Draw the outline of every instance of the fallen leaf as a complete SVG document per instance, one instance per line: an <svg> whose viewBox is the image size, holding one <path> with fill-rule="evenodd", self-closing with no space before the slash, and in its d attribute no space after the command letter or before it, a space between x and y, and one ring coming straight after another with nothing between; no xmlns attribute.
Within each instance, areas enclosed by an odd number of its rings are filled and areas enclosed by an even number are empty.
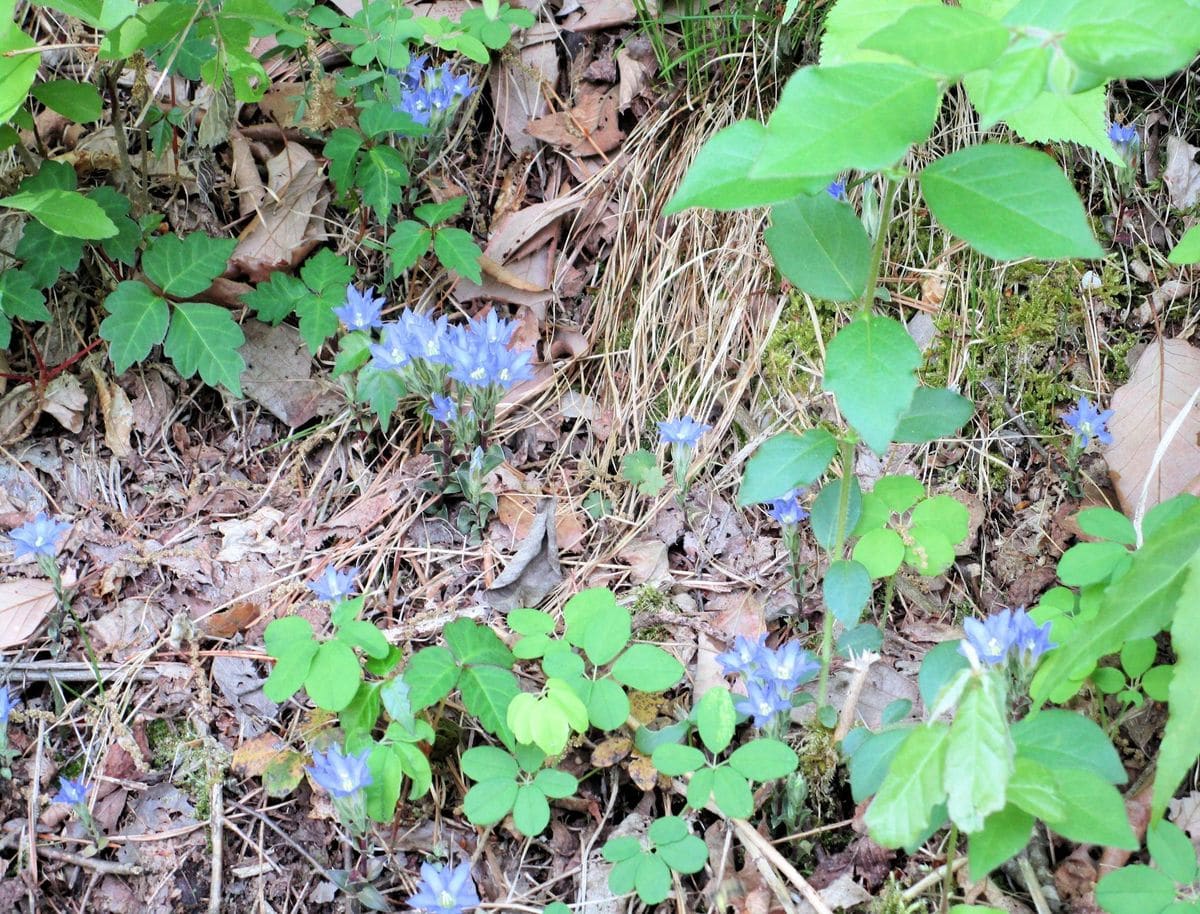
<svg viewBox="0 0 1200 914"><path fill-rule="evenodd" d="M625 137L618 123L618 88L605 91L591 84L583 84L579 91L579 99L571 110L552 113L530 122L525 129L531 136L563 149L574 155L583 157L604 154L614 150Z"/></svg>
<svg viewBox="0 0 1200 914"><path fill-rule="evenodd" d="M650 757L639 755L628 762L627 769L631 779L637 787L644 791L651 791L656 787L659 781L659 775Z"/></svg>
<svg viewBox="0 0 1200 914"><path fill-rule="evenodd" d="M657 65L652 51L648 52L632 47L628 44L616 53L616 62L620 80L619 85L618 110L623 112L627 110L635 99L643 93L650 80L657 71Z"/></svg>
<svg viewBox="0 0 1200 914"><path fill-rule="evenodd" d="M285 515L279 510L266 506L246 518L219 522L213 525L223 536L222 546L216 557L218 561L231 562L241 562L249 553L258 553L269 556L278 554L282 547L280 543L268 535L274 527L282 521Z"/></svg>
<svg viewBox="0 0 1200 914"><path fill-rule="evenodd" d="M261 777L263 773L285 747L284 741L274 733L266 733L242 742L233 753L230 763L231 771L236 775L242 777Z"/></svg>
<svg viewBox="0 0 1200 914"><path fill-rule="evenodd" d="M612 767L627 757L632 750L632 741L629 737L621 736L610 736L598 744L593 751L591 757L591 762L593 766L600 768Z"/></svg>
<svg viewBox="0 0 1200 914"><path fill-rule="evenodd" d="M556 541L555 525L549 521L554 515L557 498L542 497L538 504L535 518L528 533L503 571L484 594L485 601L495 610L506 613L514 608L537 606L561 581L563 576L559 562Z"/></svg>
<svg viewBox="0 0 1200 914"><path fill-rule="evenodd" d="M491 70L490 83L496 117L513 152L518 154L533 152L538 143L526 130L527 123L548 114L549 108L542 86L554 87L558 84L559 74L558 52L556 43L560 38L560 30L552 23L539 23L519 34L519 55L514 59L507 55Z"/></svg>
<svg viewBox="0 0 1200 914"><path fill-rule="evenodd" d="M632 0L588 0L582 6L582 12L568 19L564 26L570 31L575 32L595 31L632 22L637 16L637 11ZM657 15L657 0L648 0L646 6L651 15ZM578 5L573 9L579 9Z"/></svg>
<svg viewBox="0 0 1200 914"><path fill-rule="evenodd" d="M278 715L278 705L263 694L262 689L265 677L259 675L253 662L243 657L217 656L212 663L212 677L221 693L232 709L238 721L241 733L248 737L256 737L267 729L265 722L275 720Z"/></svg>
<svg viewBox="0 0 1200 914"><path fill-rule="evenodd" d="M132 453L131 438L133 426L133 410L128 396L123 389L100 371L93 364L92 373L105 426L105 443L118 459L126 457Z"/></svg>
<svg viewBox="0 0 1200 914"><path fill-rule="evenodd" d="M241 234L229 262L244 272L255 282L265 282L275 270L294 268L324 238L323 219L328 200L324 176L314 156L301 144L288 142L282 152L267 161L267 194L254 217Z"/></svg>
<svg viewBox="0 0 1200 914"><path fill-rule="evenodd" d="M345 403L345 394L326 378L312 378L312 359L298 330L285 324L272 327L256 320L246 320L242 326L246 341L239 351L247 365L242 377L243 392L292 429L304 425L317 416L328 416L337 412Z"/></svg>
<svg viewBox="0 0 1200 914"><path fill-rule="evenodd" d="M156 601L136 597L123 600L96 620L88 624L88 629L97 651L121 662L154 645L164 632L168 621L167 614Z"/></svg>
<svg viewBox="0 0 1200 914"><path fill-rule="evenodd" d="M1200 202L1200 165L1196 164L1195 156L1200 148L1191 145L1178 136L1171 135L1167 140L1167 162L1163 175L1163 180L1167 187L1171 203L1177 209L1189 209Z"/></svg>
<svg viewBox="0 0 1200 914"><path fill-rule="evenodd" d="M1180 338L1151 342L1138 361L1129 381L1115 392L1110 403L1113 415L1108 425L1115 442L1104 451L1111 477L1124 512L1132 516L1137 507L1157 449L1168 427L1200 388L1200 350ZM1200 495L1200 413L1192 401L1190 411L1168 446L1149 486L1146 509L1183 492Z"/></svg>
<svg viewBox="0 0 1200 914"><path fill-rule="evenodd" d="M49 581L38 579L17 579L0 583L0 650L22 644L34 634L49 612L58 605L53 586Z"/></svg>
<svg viewBox="0 0 1200 914"><path fill-rule="evenodd" d="M669 569L666 544L658 540L648 539L641 539L632 542L618 552L617 558L630 566L630 582L634 584L661 583L669 578Z"/></svg>
<svg viewBox="0 0 1200 914"><path fill-rule="evenodd" d="M67 430L77 434L82 430L84 414L87 408L87 397L79 380L75 375L64 373L54 378L46 387L42 409L53 417Z"/></svg>
<svg viewBox="0 0 1200 914"><path fill-rule="evenodd" d="M246 599L235 603L227 609L216 612L199 621L198 626L202 634L208 637L219 639L230 639L249 628L263 613L262 606Z"/></svg>

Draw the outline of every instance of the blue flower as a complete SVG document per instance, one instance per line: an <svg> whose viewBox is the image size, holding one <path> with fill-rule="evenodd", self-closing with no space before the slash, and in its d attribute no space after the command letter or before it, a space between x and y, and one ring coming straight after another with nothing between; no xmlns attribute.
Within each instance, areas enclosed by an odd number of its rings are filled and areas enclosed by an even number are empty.
<svg viewBox="0 0 1200 914"><path fill-rule="evenodd" d="M1121 125L1117 123L1111 123L1107 132L1108 136L1120 154L1128 159L1128 153L1139 145L1140 141L1136 127L1129 125Z"/></svg>
<svg viewBox="0 0 1200 914"><path fill-rule="evenodd" d="M1050 622L1039 627L1029 617L1024 607L1014 609L1003 609L984 620L968 619L964 622L965 639L959 644L959 652L974 662L995 666L1005 664L1014 654L1025 666L1032 666L1042 654L1056 646L1049 641Z"/></svg>
<svg viewBox="0 0 1200 914"><path fill-rule="evenodd" d="M65 778L60 781L59 792L52 798L52 802L76 806L86 805L87 795L93 786L85 783L82 779L75 780Z"/></svg>
<svg viewBox="0 0 1200 914"><path fill-rule="evenodd" d="M533 352L527 349L513 350L502 344L488 346L488 370L491 383L507 390L518 382L530 380L534 377L531 363Z"/></svg>
<svg viewBox="0 0 1200 914"><path fill-rule="evenodd" d="M1066 426L1075 433L1074 440L1076 445L1081 448L1087 448L1092 442L1093 438L1103 445L1113 444L1113 437L1106 427L1113 414L1112 410L1101 411L1085 396L1081 396L1077 405L1062 416Z"/></svg>
<svg viewBox="0 0 1200 914"><path fill-rule="evenodd" d="M5 686L0 686L0 728L6 726L12 711L20 704L20 700L12 696L7 685Z"/></svg>
<svg viewBox="0 0 1200 914"><path fill-rule="evenodd" d="M369 344L373 366L380 371L399 371L411 362L407 335L401 322L389 322L382 325L379 344Z"/></svg>
<svg viewBox="0 0 1200 914"><path fill-rule="evenodd" d="M790 711L792 706L790 695L785 697L769 683L750 681L746 683L747 695L738 697L735 703L735 710L753 719L753 726L760 729L769 725L777 720L780 714Z"/></svg>
<svg viewBox="0 0 1200 914"><path fill-rule="evenodd" d="M801 500L805 493L803 488L791 490L778 499L773 500L767 513L783 527L794 527L809 517L809 513L802 507Z"/></svg>
<svg viewBox="0 0 1200 914"><path fill-rule="evenodd" d="M801 647L798 641L792 641L782 645L773 651L764 651L760 676L765 680L769 677L771 683L780 694L788 697L790 703L791 694L804 682L808 680L820 669L820 665L812 657L809 652Z"/></svg>
<svg viewBox="0 0 1200 914"><path fill-rule="evenodd" d="M357 592L354 582L359 572L355 566L343 571L338 571L332 566L327 566L321 577L314 581L307 584L308 589L321 600L332 603L337 603L353 595Z"/></svg>
<svg viewBox="0 0 1200 914"><path fill-rule="evenodd" d="M312 752L314 765L305 768L313 780L334 798L345 798L357 793L363 788L372 784L373 780L367 765L370 749L366 748L356 755L345 755L340 746L335 744L323 755L317 751Z"/></svg>
<svg viewBox="0 0 1200 914"><path fill-rule="evenodd" d="M432 398L432 404L427 410L428 414L437 422L449 425L455 421L458 414L457 407L453 399L443 394L435 394Z"/></svg>
<svg viewBox="0 0 1200 914"><path fill-rule="evenodd" d="M703 434L711 429L711 425L700 424L691 417L685 416L678 419L669 419L658 423L661 442L673 445L680 445L685 447L694 448Z"/></svg>
<svg viewBox="0 0 1200 914"><path fill-rule="evenodd" d="M475 90L467 74L455 75L449 61L438 67L432 67L427 64L428 57L423 55L413 59L402 75L400 101L394 108L407 114L419 125L426 126L439 124L456 109L462 100L470 96Z"/></svg>
<svg viewBox="0 0 1200 914"><path fill-rule="evenodd" d="M470 327L472 331L483 338L488 344L508 346L517 327L516 322L499 317L497 310L492 307L483 320L475 319L470 320Z"/></svg>
<svg viewBox="0 0 1200 914"><path fill-rule="evenodd" d="M429 58L428 55L422 54L412 58L409 64L404 71L401 78L407 88L414 89L420 86L425 73L427 63Z"/></svg>
<svg viewBox="0 0 1200 914"><path fill-rule="evenodd" d="M433 113L433 107L428 90L419 87L403 92L398 106L399 110L409 115L416 124L423 126L428 125Z"/></svg>
<svg viewBox="0 0 1200 914"><path fill-rule="evenodd" d="M401 322L407 336L407 345L410 358L423 360L436 364L447 364L449 360L448 350L449 330L447 318L443 316L435 320L426 315L406 310L401 316Z"/></svg>
<svg viewBox="0 0 1200 914"><path fill-rule="evenodd" d="M382 326L381 313L386 301L383 297L373 298L374 287L370 287L364 292L359 292L352 284L347 286L347 295L345 304L338 308L334 308L333 312L347 329L353 331L377 328Z"/></svg>
<svg viewBox="0 0 1200 914"><path fill-rule="evenodd" d="M439 87L448 90L452 95L462 99L469 97L475 90L470 81L469 74L455 75L448 60L440 66L438 73Z"/></svg>
<svg viewBox="0 0 1200 914"><path fill-rule="evenodd" d="M716 655L716 660L722 666L725 675L748 674L759 667L763 661L763 656L767 651L765 644L765 633L753 641L747 637L739 635L735 638L733 650Z"/></svg>
<svg viewBox="0 0 1200 914"><path fill-rule="evenodd" d="M533 352L527 349L511 350L507 345L515 328L506 321L494 320L489 314L489 320L481 322L472 321L465 327L458 326L451 329L446 347L450 366L449 376L459 383L478 388L495 387L508 389L518 382L531 379L533 375L531 364Z"/></svg>
<svg viewBox="0 0 1200 914"><path fill-rule="evenodd" d="M839 179L830 183L826 189L827 193L835 200L841 200L845 198L846 184L845 180Z"/></svg>
<svg viewBox="0 0 1200 914"><path fill-rule="evenodd" d="M56 522L41 511L29 522L12 530L9 535L13 542L14 558L19 559L26 555L54 557L57 543L63 534L70 530L71 524L64 522Z"/></svg>
<svg viewBox="0 0 1200 914"><path fill-rule="evenodd" d="M423 863L420 869L421 877L417 893L408 899L408 905L417 910L437 914L460 914L480 904L480 899L471 875L469 861L465 861L452 868L439 864Z"/></svg>

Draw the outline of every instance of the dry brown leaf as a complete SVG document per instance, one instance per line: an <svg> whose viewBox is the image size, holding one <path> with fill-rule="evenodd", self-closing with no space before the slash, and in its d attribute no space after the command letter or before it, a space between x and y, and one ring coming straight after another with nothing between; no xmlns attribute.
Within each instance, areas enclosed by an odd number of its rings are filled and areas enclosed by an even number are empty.
<svg viewBox="0 0 1200 914"><path fill-rule="evenodd" d="M527 123L548 114L549 107L541 87L558 85L559 65L556 43L560 35L559 29L551 23L539 23L519 34L520 48L518 59L504 58L491 72L490 82L496 117L514 153L527 153L536 150L537 142L526 130Z"/></svg>
<svg viewBox="0 0 1200 914"><path fill-rule="evenodd" d="M117 458L123 458L132 453L131 438L133 426L133 409L128 396L123 389L100 371L93 364L92 373L105 426L105 443Z"/></svg>
<svg viewBox="0 0 1200 914"><path fill-rule="evenodd" d="M632 0L587 0L582 6L580 13L567 20L564 27L573 32L582 32L593 31L626 24L635 20L637 16L637 11ZM646 6L651 15L656 15L658 4L655 0L647 0Z"/></svg>
<svg viewBox="0 0 1200 914"><path fill-rule="evenodd" d="M557 501L554 497L544 496L539 501L525 537L518 544L516 552L508 562L504 570L486 591L484 597L489 606L500 612L507 612L517 607L536 606L562 581L562 573L558 556L556 524L551 522Z"/></svg>
<svg viewBox="0 0 1200 914"><path fill-rule="evenodd" d="M216 557L218 561L235 563L244 560L249 554L254 553L270 556L278 554L283 547L279 541L268 535L286 516L275 508L265 506L245 519L233 519L213 524L214 528L221 533L223 538L221 548Z"/></svg>
<svg viewBox="0 0 1200 914"><path fill-rule="evenodd" d="M84 414L87 408L87 397L80 382L75 375L63 373L51 380L44 393L43 410L55 418L66 429L77 434L82 430Z"/></svg>
<svg viewBox="0 0 1200 914"><path fill-rule="evenodd" d="M591 757L591 762L595 767L602 768L611 767L628 757L632 749L632 741L629 737L621 736L610 736L598 744L593 751Z"/></svg>
<svg viewBox="0 0 1200 914"><path fill-rule="evenodd" d="M233 753L230 763L231 771L241 777L261 777L263 773L285 747L284 740L272 733L265 733L255 738L242 742Z"/></svg>
<svg viewBox="0 0 1200 914"><path fill-rule="evenodd" d="M345 401L345 396L337 386L322 378L312 379L312 359L298 329L282 324L272 327L255 320L248 320L242 323L246 341L240 352L247 364L241 382L247 397L256 401L278 419L293 428L306 424L315 417L333 415Z"/></svg>
<svg viewBox="0 0 1200 914"><path fill-rule="evenodd" d="M50 611L57 607L57 598L52 584L48 580L30 578L0 582L0 650L23 644L35 633ZM68 582L64 574L64 585Z"/></svg>
<svg viewBox="0 0 1200 914"><path fill-rule="evenodd" d="M263 612L261 605L248 600L236 602L227 609L216 612L199 621L198 627L205 636L221 639L229 639L249 628Z"/></svg>
<svg viewBox="0 0 1200 914"><path fill-rule="evenodd" d="M289 142L279 154L267 161L268 194L258 208L257 214L240 236L230 262L256 282L266 281L275 270L293 268L324 238L323 219L328 200L324 176L314 156L301 144Z"/></svg>
<svg viewBox="0 0 1200 914"><path fill-rule="evenodd" d="M1200 386L1200 350L1178 338L1151 343L1140 358L1129 381L1115 392L1110 405L1114 413L1108 425L1115 442L1104 452L1123 511L1131 515L1137 507L1158 446L1169 426ZM1162 461L1149 486L1147 508L1184 492L1200 495L1200 412L1194 405L1165 452Z"/></svg>
<svg viewBox="0 0 1200 914"><path fill-rule="evenodd" d="M619 86L618 110L623 112L627 110L635 99L642 94L650 80L657 71L657 65L652 52L648 54L627 45L617 52L616 61L620 79Z"/></svg>
<svg viewBox="0 0 1200 914"><path fill-rule="evenodd" d="M1200 167L1194 159L1200 148L1191 145L1178 136L1171 135L1167 140L1167 162L1163 177L1172 205L1178 209L1188 209L1200 202Z"/></svg>
<svg viewBox="0 0 1200 914"><path fill-rule="evenodd" d="M579 97L573 109L550 114L530 122L526 129L531 136L564 149L574 155L583 157L607 153L615 149L625 137L618 123L618 88L602 91L600 87L584 83L579 90Z"/></svg>

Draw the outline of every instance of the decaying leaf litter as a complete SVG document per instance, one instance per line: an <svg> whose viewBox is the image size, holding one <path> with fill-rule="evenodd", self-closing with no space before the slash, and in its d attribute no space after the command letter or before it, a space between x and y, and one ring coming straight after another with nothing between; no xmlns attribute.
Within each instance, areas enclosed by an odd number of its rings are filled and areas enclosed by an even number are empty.
<svg viewBox="0 0 1200 914"><path fill-rule="evenodd" d="M712 657L736 634L811 630L822 609L818 593L792 594L778 534L762 511L736 505L743 462L771 432L815 424L833 408L816 390L809 361L833 324L829 307L780 286L761 247L763 213L658 215L703 139L731 121L769 108L778 84L775 26L752 22L699 87L661 72L631 3L592 3L545 14L490 71L472 123L437 164L446 195L480 188L473 228L486 253L483 282L453 281L429 265L389 292L393 300L470 316L497 307L520 322L521 345L536 350L536 376L506 398L498 433L512 456L489 480L501 507L477 546L430 514L421 426L401 419L384 435L353 408L295 328L245 321L246 400L227 398L156 363L119 376L94 352L46 384L0 381L0 528L9 529L41 509L73 520L59 560L75 583L75 609L99 658L107 688L99 695L78 634L61 635L52 596L29 563L8 563L0 590L0 671L28 697L12 739L21 755L0 805L0 860L21 862L20 875L0 877L0 906L37 897L47 910L208 910L217 878L228 910L343 910L325 870L338 865L332 807L305 783L303 746L325 721L295 704L279 707L263 695L262 631L270 620L295 613L320 621L306 586L328 566L360 565L396 645L426 644L458 616L486 621L517 604L555 605L586 586L609 586L634 603L636 626L678 655L697 694L719 674ZM1049 560L1081 534L1068 520L1082 505L1114 503L1131 512L1197 486L1195 298L1188 273L1163 271L1166 213L1193 205L1200 182L1184 119L1195 84L1191 74L1166 86L1132 86L1118 104L1145 113L1166 160L1115 214L1103 186L1092 187L1093 215L1114 222L1124 266L1095 286L1071 267L983 267L911 205L888 262L923 265L885 276L915 335L944 355L945 375L987 405L961 439L931 449L897 445L884 462L864 451L855 466L865 486L885 473L911 469L935 488L967 489L972 535L947 576L900 581L881 658L840 669L834 686L872 726L896 697L917 702L916 664L928 646L958 636L957 623L970 608L1029 603L1054 579ZM228 272L204 297L235 310L248 283L294 266L320 245L353 255L363 280L381 270L353 217L332 205L319 147L281 113L303 87L301 72L279 70L271 104L206 114L235 124L209 192L182 150L144 176L176 232L202 227L238 240ZM562 897L614 912L597 837L638 829L655 775L630 745L574 746L567 766L604 769L575 804L558 807L548 838L522 843L501 827L482 835L458 814L462 785L439 782L440 804L404 806L387 842L392 866L376 884L399 906L423 855L434 847L474 860L492 910L533 910ZM723 862L678 903L748 912L783 910L776 891L794 865L827 908L846 909L884 895L896 876L914 899L939 879L937 849L907 857L874 846L839 782L809 801L798 836L777 846L714 823L704 837ZM714 423L686 504L640 493L619 476L621 456L653 441L654 421L685 411ZM1056 418L1078 391L1111 396L1121 447L1085 468L1092 483L1078 501L1062 488ZM50 783L81 765L100 783L93 814L113 846L102 858L82 858L83 833L46 799ZM1061 860L1044 847L1036 880L1074 911L1091 911L1097 863L1080 850ZM46 364L58 364L79 348L64 328L87 327L87 277L54 290L55 319L36 340ZM103 176L117 154L111 126L78 137L42 124L57 157ZM1067 337L1011 320L1053 283L1084 317ZM1021 912L1022 876L969 888L968 897ZM954 149L973 129L966 104L950 99L937 142ZM1153 722L1134 718L1127 729L1130 766L1144 765ZM1196 841L1194 793L1171 813ZM646 719L671 718L670 700L645 707ZM89 66L67 53L58 67ZM785 36L804 57L805 36ZM173 77L160 90L188 94Z"/></svg>

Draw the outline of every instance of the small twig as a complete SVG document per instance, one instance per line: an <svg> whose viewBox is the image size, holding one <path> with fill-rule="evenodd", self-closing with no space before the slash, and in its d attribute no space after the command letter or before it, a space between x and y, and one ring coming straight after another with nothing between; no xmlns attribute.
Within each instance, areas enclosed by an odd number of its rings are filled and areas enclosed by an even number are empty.
<svg viewBox="0 0 1200 914"><path fill-rule="evenodd" d="M832 914L831 910L820 895L778 850L766 839L757 832L746 820L732 818L731 822L744 846L753 848L765 857L786 877L818 914Z"/></svg>
<svg viewBox="0 0 1200 914"><path fill-rule="evenodd" d="M212 857L208 914L220 914L221 909L223 869L223 832L224 828L223 783L218 777L212 785L210 795L210 820L212 847Z"/></svg>
<svg viewBox="0 0 1200 914"><path fill-rule="evenodd" d="M930 888L942 882L945 876L947 867L943 865L928 874L908 889L903 892L902 896L905 901L910 901L922 895ZM967 864L967 857L961 856L955 859L950 867L951 871L956 871Z"/></svg>
<svg viewBox="0 0 1200 914"><path fill-rule="evenodd" d="M78 866L103 875L141 875L143 871L140 866L87 857L41 845L38 845L38 854L45 858Z"/></svg>
<svg viewBox="0 0 1200 914"><path fill-rule="evenodd" d="M845 738L854 724L857 707L867 680L868 673L872 665L882 658L880 654L865 650L861 655L853 656L847 667L854 672L833 737L834 742L838 742Z"/></svg>
<svg viewBox="0 0 1200 914"><path fill-rule="evenodd" d="M1050 909L1041 886L1026 852L1022 852L1017 861L1019 869L1038 914L1050 914Z"/></svg>

